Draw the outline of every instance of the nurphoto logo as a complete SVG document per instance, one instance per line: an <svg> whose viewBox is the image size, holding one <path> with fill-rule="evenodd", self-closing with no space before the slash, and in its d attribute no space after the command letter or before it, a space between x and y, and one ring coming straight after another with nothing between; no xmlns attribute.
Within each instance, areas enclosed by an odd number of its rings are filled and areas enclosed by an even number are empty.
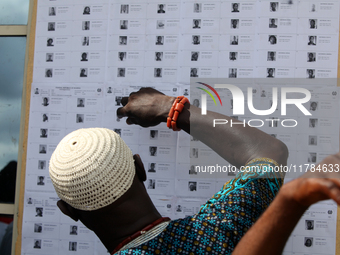
<svg viewBox="0 0 340 255"><path fill-rule="evenodd" d="M233 104L233 115L241 116L245 114L245 96L242 90L235 85L229 84L215 84L214 87L205 83L199 82L197 83L207 88L197 87L197 88L207 93L201 95L202 104L201 113L203 115L207 115L207 94L211 97L216 106L218 101L214 98L217 97L221 106L223 106L222 98L215 89L227 89L231 92ZM282 87L280 91L281 100L281 116L287 116L287 105L295 105L305 116L309 116L313 115L303 105L311 100L311 92L305 88L293 87ZM267 116L273 114L276 110L279 103L279 91L277 87L272 87L272 103L270 109L263 110L255 109L253 101L253 87L247 87L247 105L250 112L257 116ZM213 126L225 124L237 125L242 124L238 121L236 122L232 120L222 119L214 119ZM285 119L280 122L283 127L295 127L299 123L294 119ZM264 124L264 120L258 119L250 119L247 124L252 127L262 127ZM291 93L303 95L302 97L292 99L288 98L288 94L293 94ZM265 120L273 123L275 121L280 121L280 119L271 118ZM245 119L243 123L246 127ZM258 125L253 124L258 122Z"/></svg>

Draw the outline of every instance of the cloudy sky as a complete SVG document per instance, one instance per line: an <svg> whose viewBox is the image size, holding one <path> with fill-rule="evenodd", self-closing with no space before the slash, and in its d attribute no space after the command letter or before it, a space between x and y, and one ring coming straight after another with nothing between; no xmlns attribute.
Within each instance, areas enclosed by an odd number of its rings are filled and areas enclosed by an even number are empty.
<svg viewBox="0 0 340 255"><path fill-rule="evenodd" d="M21 101L23 82L24 62L26 43L26 37L0 37L0 113L0 171L10 160L17 160L21 110ZM15 24L27 24L28 10L29 0L0 0L0 25Z"/></svg>
<svg viewBox="0 0 340 255"><path fill-rule="evenodd" d="M13 25L18 24L22 24L26 25L27 23L28 12L29 0L0 0L0 25L9 24Z"/></svg>
<svg viewBox="0 0 340 255"><path fill-rule="evenodd" d="M17 159L18 143L19 137L21 106L21 98L23 83L24 61L26 41L26 37L0 37L0 95L0 171L9 161Z"/></svg>

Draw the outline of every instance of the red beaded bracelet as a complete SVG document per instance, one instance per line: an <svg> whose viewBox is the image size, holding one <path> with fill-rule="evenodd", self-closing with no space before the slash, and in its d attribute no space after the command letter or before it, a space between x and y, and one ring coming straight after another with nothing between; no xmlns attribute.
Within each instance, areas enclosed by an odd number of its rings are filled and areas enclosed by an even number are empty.
<svg viewBox="0 0 340 255"><path fill-rule="evenodd" d="M173 129L173 131L179 131L182 129L177 128L177 122L176 124L179 115L182 111L186 103L190 103L188 99L189 98L187 98L183 96L178 96L175 100L169 112L167 120L167 127Z"/></svg>

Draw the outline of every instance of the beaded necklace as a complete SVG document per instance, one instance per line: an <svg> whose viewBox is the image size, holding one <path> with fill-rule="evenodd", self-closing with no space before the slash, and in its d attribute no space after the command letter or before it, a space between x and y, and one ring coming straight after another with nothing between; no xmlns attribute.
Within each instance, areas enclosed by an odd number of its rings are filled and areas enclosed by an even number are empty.
<svg viewBox="0 0 340 255"><path fill-rule="evenodd" d="M167 217L163 217L155 221L144 228L142 230L138 231L129 237L123 240L114 250L111 254L112 255L120 251L127 249L136 247L143 243L144 243L154 238L162 232L168 225L171 219Z"/></svg>

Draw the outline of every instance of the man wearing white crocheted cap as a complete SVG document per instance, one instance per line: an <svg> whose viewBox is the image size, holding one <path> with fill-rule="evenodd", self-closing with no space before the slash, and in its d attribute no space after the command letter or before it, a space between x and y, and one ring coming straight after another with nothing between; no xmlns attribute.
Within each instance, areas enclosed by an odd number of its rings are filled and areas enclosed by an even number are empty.
<svg viewBox="0 0 340 255"><path fill-rule="evenodd" d="M118 134L111 130L102 128L91 128L87 129L80 129L69 134L59 143L51 158L49 169L51 180L60 199L57 204L61 211L75 220L80 220L90 229L94 231L106 246L111 252L120 242L122 236L126 236L136 227L141 229L150 222L153 222L161 217L148 196L143 183L146 179L145 169L138 154L134 155ZM138 208L139 213L134 216L133 212Z"/></svg>
<svg viewBox="0 0 340 255"><path fill-rule="evenodd" d="M121 197L131 186L135 175L135 169L133 156L131 151L120 137L112 130L101 128L92 128L88 129L80 129L69 134L61 141L52 155L49 168L50 176L58 196L74 208L86 211L91 211L96 210L111 204Z"/></svg>
<svg viewBox="0 0 340 255"><path fill-rule="evenodd" d="M304 212L310 205L322 199L331 198L340 203L340 184L335 178L319 179L300 178L287 184L278 192L283 182L283 175L270 170L286 163L288 154L286 146L278 140L254 128L237 125L233 127L222 125L212 129L212 120L217 119L225 119L231 121L230 117L212 112L202 116L198 107L186 103L177 120L177 127L193 135L216 151L219 155L238 168L245 166L245 171L241 172L232 180L226 183L206 204L202 205L198 213L183 219L172 220L161 217L152 202L143 183L146 179L145 169L139 155L133 155L120 137L111 130L103 129L81 129L70 134L61 141L52 156L50 164L50 176L60 199L57 204L61 211L75 220L79 220L96 233L111 254L262 254L280 254L289 235ZM127 117L127 124L137 124L143 127L154 126L167 121L168 114L174 103L175 98L167 96L151 88L144 88L121 101L123 106L116 111L120 118ZM327 159L329 163L340 163L340 154Z"/></svg>

